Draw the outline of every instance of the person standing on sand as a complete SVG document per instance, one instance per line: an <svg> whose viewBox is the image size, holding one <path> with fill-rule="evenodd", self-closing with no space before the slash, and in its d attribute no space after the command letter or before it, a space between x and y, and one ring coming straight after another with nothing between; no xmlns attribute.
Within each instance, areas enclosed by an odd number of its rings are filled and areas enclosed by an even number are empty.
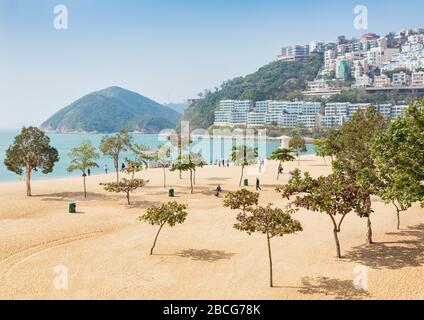
<svg viewBox="0 0 424 320"><path fill-rule="evenodd" d="M260 181L258 177L256 180L256 191L262 190L260 186Z"/></svg>
<svg viewBox="0 0 424 320"><path fill-rule="evenodd" d="M107 164L104 166L105 170L105 174L108 174L108 165Z"/></svg>
<svg viewBox="0 0 424 320"><path fill-rule="evenodd" d="M87 172L88 176L92 175L91 174L91 169L89 168L88 167Z"/></svg>

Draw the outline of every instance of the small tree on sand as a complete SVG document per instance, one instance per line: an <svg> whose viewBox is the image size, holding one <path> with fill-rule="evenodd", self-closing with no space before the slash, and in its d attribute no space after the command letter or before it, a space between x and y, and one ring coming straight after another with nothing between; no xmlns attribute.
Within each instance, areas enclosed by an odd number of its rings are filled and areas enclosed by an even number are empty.
<svg viewBox="0 0 424 320"><path fill-rule="evenodd" d="M83 179L84 193L84 197L87 198L86 183L87 169L98 168L99 166L95 161L99 158L99 154L96 151L96 149L93 144L89 141L83 141L80 146L72 149L68 155L70 159L70 165L67 169L68 172L72 172L78 170L82 172Z"/></svg>
<svg viewBox="0 0 424 320"><path fill-rule="evenodd" d="M118 182L104 183L100 183L100 185L104 187L105 190L109 192L120 193L125 193L126 195L128 205L130 205L130 193L134 192L136 190L145 186L149 181L148 181L141 179L133 179L129 180L125 178Z"/></svg>
<svg viewBox="0 0 424 320"><path fill-rule="evenodd" d="M334 156L335 156L339 149L339 147L337 143L338 131L335 129L329 129L325 137L324 138L316 139L314 143L315 145L316 154L319 156L324 158L324 161L326 165L326 157L330 157L332 162L334 160Z"/></svg>
<svg viewBox="0 0 424 320"><path fill-rule="evenodd" d="M54 147L50 146L50 139L44 132L37 128L33 127L24 127L19 135L16 136L12 145L7 149L4 162L7 169L19 175L23 174L24 168L26 175L26 192L27 196L31 196L31 172L40 170L44 175L52 172L55 164L59 159L58 151Z"/></svg>
<svg viewBox="0 0 424 320"><path fill-rule="evenodd" d="M181 224L185 221L188 214L186 205L180 204L176 202L168 202L167 204L163 204L159 206L153 206L147 209L146 213L142 216L138 217L140 221L144 221L152 225L159 226L153 245L150 251L150 255L152 255L158 239L160 233L163 227L167 224L171 227L173 227L178 224Z"/></svg>
<svg viewBox="0 0 424 320"><path fill-rule="evenodd" d="M281 167L282 169L282 163L285 162L289 162L295 160L295 159L291 154L292 150L285 148L280 148L273 151L273 152L269 159L279 161L278 171L277 176L277 180L279 180L280 170Z"/></svg>
<svg viewBox="0 0 424 320"><path fill-rule="evenodd" d="M298 195L292 203L298 207L302 207L312 211L326 213L331 220L333 227L333 233L335 241L337 257L341 259L341 250L338 235L341 231L341 227L346 215L356 209L359 210L361 203L361 189L343 175L339 174L333 174L326 177L320 177L316 179L312 178L307 171L302 178L301 171L297 169L292 174L292 176L287 185L276 189L281 193L284 198L290 199L291 196ZM336 216L340 216L339 220Z"/></svg>
<svg viewBox="0 0 424 320"><path fill-rule="evenodd" d="M103 154L112 158L114 162L114 165L116 173L117 182L119 182L119 157L121 153L129 150L131 146L132 140L132 136L127 133L129 132L123 130L118 133L112 136L106 136L101 139L100 149Z"/></svg>
<svg viewBox="0 0 424 320"><path fill-rule="evenodd" d="M305 152L307 151L305 139L301 136L297 135L293 137L292 137L290 141L289 142L289 148L290 148L295 151L298 158L298 162L300 167L300 153Z"/></svg>
<svg viewBox="0 0 424 320"><path fill-rule="evenodd" d="M257 148L252 148L245 145L241 145L243 146L234 146L232 150L231 157L232 161L237 165L241 165L241 173L239 185L240 187L242 184L244 173L244 169L245 167L256 163L257 162L258 152Z"/></svg>
<svg viewBox="0 0 424 320"><path fill-rule="evenodd" d="M292 219L291 215L295 211L289 208L284 210L279 208L273 208L270 203L267 207L256 206L258 199L258 194L253 193L246 190L235 193L229 193L224 201L224 205L235 210L241 209L242 210L236 217L237 222L234 226L235 229L246 232L250 235L257 232L262 233L266 235L269 261L270 279L270 287L273 287L273 268L271 244L271 239L277 236L282 236L286 234L291 234L302 230L302 227L299 221Z"/></svg>
<svg viewBox="0 0 424 320"><path fill-rule="evenodd" d="M172 162L172 158L171 156L173 147L166 145L160 145L158 148L157 155L156 153L155 159L154 157L155 162L159 164L163 170L163 187L166 188L166 168L170 166Z"/></svg>

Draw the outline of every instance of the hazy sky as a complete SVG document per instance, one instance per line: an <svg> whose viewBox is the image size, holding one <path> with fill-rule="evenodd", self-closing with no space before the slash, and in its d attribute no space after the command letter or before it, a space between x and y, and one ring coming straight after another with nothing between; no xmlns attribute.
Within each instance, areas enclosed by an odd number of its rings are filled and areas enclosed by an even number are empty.
<svg viewBox="0 0 424 320"><path fill-rule="evenodd" d="M203 89L218 86L225 80L253 72L263 65L273 60L283 46L299 43L308 43L312 40L334 40L338 35L357 36L363 33L353 28L354 7L361 3L369 8L369 31L384 35L389 32L408 27L424 27L424 2L420 0L366 0L362 1L336 0L269 1L265 0L71 0L0 0L0 128L15 128L25 124L38 125L56 111L89 92L116 85L135 91L160 102L180 102L187 98L194 97ZM59 30L53 28L54 15L53 10L58 3L67 6L69 15L69 30Z"/></svg>

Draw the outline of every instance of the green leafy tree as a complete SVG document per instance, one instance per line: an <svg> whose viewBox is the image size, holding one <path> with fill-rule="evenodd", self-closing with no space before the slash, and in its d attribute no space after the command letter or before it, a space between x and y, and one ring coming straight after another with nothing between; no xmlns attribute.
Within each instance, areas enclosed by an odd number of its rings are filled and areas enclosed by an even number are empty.
<svg viewBox="0 0 424 320"><path fill-rule="evenodd" d="M243 146L234 146L232 149L231 158L233 162L237 165L241 166L241 174L240 179L239 186L241 186L243 181L244 171L245 167L256 163L257 161L258 156L258 152L257 148L252 148L245 145L241 145Z"/></svg>
<svg viewBox="0 0 424 320"><path fill-rule="evenodd" d="M299 164L300 167L300 153L305 152L307 151L305 139L301 136L295 135L297 136L292 137L289 142L289 148L295 151L298 158Z"/></svg>
<svg viewBox="0 0 424 320"><path fill-rule="evenodd" d="M136 190L145 186L149 181L147 180L148 181L141 179L133 179L129 180L129 179L124 178L118 182L104 183L100 183L100 185L104 187L105 191L109 192L120 193L124 193L126 194L127 204L129 205L131 204L130 199L130 194Z"/></svg>
<svg viewBox="0 0 424 320"><path fill-rule="evenodd" d="M302 207L315 212L325 213L331 220L333 227L333 233L335 241L337 257L341 259L341 251L339 237L338 235L341 231L341 227L346 215L360 207L361 199L361 189L345 176L341 174L332 174L326 177L322 176L316 179L312 178L307 171L302 177L300 170L293 171L292 177L287 184L276 190L281 193L283 197L288 199L296 194L293 204L298 207Z"/></svg>
<svg viewBox="0 0 424 320"><path fill-rule="evenodd" d="M152 255L158 239L160 232L167 223L170 227L174 227L175 225L184 223L188 214L186 205L180 204L176 202L169 202L158 206L153 206L147 209L146 213L142 216L138 217L140 221L144 221L154 226L159 226L153 245L150 251L150 255Z"/></svg>
<svg viewBox="0 0 424 320"><path fill-rule="evenodd" d="M87 170L93 168L98 168L99 166L95 161L100 157L94 145L89 141L83 141L80 146L72 149L68 155L70 159L70 165L67 169L68 172L72 172L78 170L82 172L83 179L84 193L84 197L87 198L86 183Z"/></svg>
<svg viewBox="0 0 424 320"><path fill-rule="evenodd" d="M150 161L155 158L149 154L148 148L146 145L133 143L130 148L133 156L131 160L128 156L125 160L127 164L126 168L123 171L131 176L132 179L134 179L135 174L142 171L143 169L147 169Z"/></svg>
<svg viewBox="0 0 424 320"><path fill-rule="evenodd" d="M372 145L373 154L376 159L377 172L383 184L379 194L382 199L387 203L392 203L396 209L398 230L400 227L400 213L411 207L414 202L421 201L424 205L424 187L422 183L424 177L424 100L420 99L411 103L404 117L400 117L393 121L386 130L376 137Z"/></svg>
<svg viewBox="0 0 424 320"><path fill-rule="evenodd" d="M330 157L332 162L334 161L334 157L338 151L339 150L339 146L337 144L338 131L334 129L329 129L325 137L321 138L315 140L315 145L316 155L324 158L325 164L326 166L326 157Z"/></svg>
<svg viewBox="0 0 424 320"><path fill-rule="evenodd" d="M112 136L106 136L101 139L100 149L103 154L112 158L114 162L114 166L116 171L117 182L119 182L119 157L121 153L127 151L131 148L132 141L132 137L127 131L123 130L118 133Z"/></svg>
<svg viewBox="0 0 424 320"><path fill-rule="evenodd" d="M173 147L172 147L168 145L158 145L158 150L155 156L154 161L160 165L163 171L163 185L165 189L166 187L166 168L172 165L172 153Z"/></svg>
<svg viewBox="0 0 424 320"><path fill-rule="evenodd" d="M16 136L12 145L10 145L6 152L4 163L7 169L19 175L22 175L25 169L26 185L26 192L27 196L31 196L31 172L40 170L44 175L52 172L55 164L59 159L58 151L50 145L50 139L44 132L37 128L33 127L24 127L19 135Z"/></svg>
<svg viewBox="0 0 424 320"><path fill-rule="evenodd" d="M178 158L172 165L170 171L172 172L176 171L183 172L188 171L190 175L190 186L191 194L195 193L194 192L195 175L196 169L197 167L201 167L205 164L204 163L200 155L194 153L190 153L190 154L179 157Z"/></svg>
<svg viewBox="0 0 424 320"><path fill-rule="evenodd" d="M279 163L277 175L277 180L279 180L280 170L281 167L282 169L282 163L285 162L289 162L295 160L295 159L291 154L292 150L291 149L283 148L279 148L274 151L273 152L269 159L279 161Z"/></svg>
<svg viewBox="0 0 424 320"><path fill-rule="evenodd" d="M266 235L269 261L270 281L270 287L274 287L273 280L273 267L271 241L274 237L281 237L287 234L291 234L303 230L299 221L293 219L291 215L295 211L289 208L284 209L274 208L269 203L266 207L256 206L252 206L257 204L258 195L250 192L248 196L250 202L240 198L241 193L228 196L224 201L224 205L228 206L233 209L243 209L236 217L237 223L233 226L237 230L246 232L250 235L254 233L261 233ZM234 198L242 200L238 202L233 202ZM244 193L248 193L250 191L241 191Z"/></svg>
<svg viewBox="0 0 424 320"><path fill-rule="evenodd" d="M363 194L362 206L358 208L357 212L360 217L367 218L366 244L372 244L372 226L371 219L372 211L371 195L378 195L381 182L377 173L375 159L371 149L373 140L385 129L387 123L382 115L375 107L371 107L365 110L358 110L341 128L336 141L338 148L336 155L337 160L333 162L333 169L346 175L355 181L355 183L363 189L362 196Z"/></svg>
<svg viewBox="0 0 424 320"><path fill-rule="evenodd" d="M242 210L243 213L255 206L258 205L259 197L259 193L251 192L245 189L242 189L234 192L230 192L225 196L224 201L224 207L227 207L233 210Z"/></svg>

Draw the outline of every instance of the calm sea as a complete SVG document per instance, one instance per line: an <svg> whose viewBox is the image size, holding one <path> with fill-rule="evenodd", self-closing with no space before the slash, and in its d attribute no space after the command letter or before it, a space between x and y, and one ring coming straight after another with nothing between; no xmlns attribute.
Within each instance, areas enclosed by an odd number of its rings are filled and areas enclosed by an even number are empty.
<svg viewBox="0 0 424 320"><path fill-rule="evenodd" d="M81 172L68 173L66 169L69 165L69 161L68 154L71 149L77 146L84 140L89 140L97 147L99 146L101 139L104 135L100 134L53 134L48 134L51 140L51 145L55 147L59 152L60 160L55 166L53 172L47 175L38 172L33 174L33 179L49 179L61 177L75 176L79 176ZM228 159L231 152L231 141L227 141L223 143L209 139L202 139L198 140L194 140L191 147L193 152L200 152L207 162L214 161L217 159ZM7 170L4 165L4 159L5 153L8 147L13 141L14 137L20 132L17 131L0 131L0 182L19 181L19 176ZM134 141L138 143L142 143L146 145L153 151L157 150L158 145L165 143L164 138L154 134L134 134ZM279 141L268 141L259 145L259 156L264 158L270 155L274 150L280 146ZM99 169L92 169L92 174L96 174L103 173L105 164L109 167L109 170L113 170L113 160L103 156L98 159ZM314 153L314 145L307 145L308 150L307 154ZM122 162L128 154L122 154L120 162ZM254 144L253 142L248 144Z"/></svg>

